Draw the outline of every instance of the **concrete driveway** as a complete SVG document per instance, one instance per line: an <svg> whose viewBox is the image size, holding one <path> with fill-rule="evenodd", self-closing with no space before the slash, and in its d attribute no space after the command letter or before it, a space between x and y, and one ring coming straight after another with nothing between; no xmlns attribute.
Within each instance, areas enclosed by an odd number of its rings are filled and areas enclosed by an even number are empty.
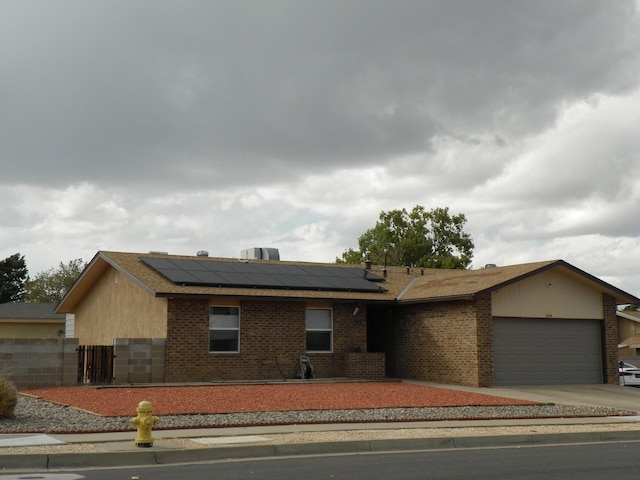
<svg viewBox="0 0 640 480"><path fill-rule="evenodd" d="M435 387L475 392L488 395L501 396L509 398L529 400L544 403L571 405L582 405L608 407L640 412L640 388L624 386L603 384L587 385L563 385L498 387L480 388L457 386L424 382L414 382Z"/></svg>

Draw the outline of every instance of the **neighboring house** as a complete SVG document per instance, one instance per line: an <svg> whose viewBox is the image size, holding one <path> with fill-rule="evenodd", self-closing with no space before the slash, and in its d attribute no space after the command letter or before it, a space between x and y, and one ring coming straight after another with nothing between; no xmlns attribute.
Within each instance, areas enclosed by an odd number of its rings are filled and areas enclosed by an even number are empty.
<svg viewBox="0 0 640 480"><path fill-rule="evenodd" d="M640 311L627 311L617 311L616 314L618 318L619 342L618 348L620 357L637 357L640 346Z"/></svg>
<svg viewBox="0 0 640 480"><path fill-rule="evenodd" d="M65 330L65 315L56 314L56 303L35 303L9 302L0 304L0 338L55 338L64 336Z"/></svg>
<svg viewBox="0 0 640 480"><path fill-rule="evenodd" d="M59 304L56 312L75 315L75 335L82 344L115 344L117 339L165 339L164 382L187 382L293 378L298 370L301 356L308 356L318 377L350 377L373 378L384 376L475 386L577 383L617 383L618 341L617 304L640 303L639 299L561 260L475 270L449 270L308 263L113 252L98 252Z"/></svg>

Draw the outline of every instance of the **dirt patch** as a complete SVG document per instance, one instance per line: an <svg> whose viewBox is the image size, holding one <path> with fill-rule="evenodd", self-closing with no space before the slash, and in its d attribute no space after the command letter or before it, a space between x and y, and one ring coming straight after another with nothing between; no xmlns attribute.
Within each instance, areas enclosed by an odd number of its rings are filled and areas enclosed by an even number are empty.
<svg viewBox="0 0 640 480"><path fill-rule="evenodd" d="M23 393L39 397L45 400L75 407L106 416L131 416L140 401L147 400L152 403L154 415L204 414L276 411L368 409L385 408L484 406L534 405L536 402L487 395L475 393L394 382L360 382L347 383L252 385L137 387L103 388L87 387L58 387L20 391Z"/></svg>

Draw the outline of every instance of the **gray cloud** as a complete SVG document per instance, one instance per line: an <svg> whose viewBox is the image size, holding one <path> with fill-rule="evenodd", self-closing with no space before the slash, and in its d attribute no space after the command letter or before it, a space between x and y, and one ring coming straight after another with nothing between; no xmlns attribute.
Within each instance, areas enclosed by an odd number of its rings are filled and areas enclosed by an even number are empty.
<svg viewBox="0 0 640 480"><path fill-rule="evenodd" d="M290 259L331 261L376 222L379 211L421 204L465 213L476 244L476 265L558 258L575 259L583 268L637 289L640 276L627 266L638 262L640 175L637 171L640 147L640 20L637 1L487 0L269 2L140 0L30 2L7 0L0 3L0 198L0 258L23 251L33 272L73 258L90 258L97 249L156 250L191 253L203 248L230 257L251 246L276 246Z"/></svg>
<svg viewBox="0 0 640 480"><path fill-rule="evenodd" d="M394 156L431 152L434 135L498 135L510 142L551 125L562 103L600 93L617 94L636 84L638 67L636 15L631 2L502 2L271 2L267 5L232 2L60 2L26 8L15 2L6 7L3 55L11 59L11 67L0 83L8 104L1 115L4 156L12 167L5 181L36 183L34 169L42 170L50 182L96 180L118 184L147 182L150 178L159 183L240 184L294 176L342 165L381 163ZM247 168L258 174L247 177Z"/></svg>

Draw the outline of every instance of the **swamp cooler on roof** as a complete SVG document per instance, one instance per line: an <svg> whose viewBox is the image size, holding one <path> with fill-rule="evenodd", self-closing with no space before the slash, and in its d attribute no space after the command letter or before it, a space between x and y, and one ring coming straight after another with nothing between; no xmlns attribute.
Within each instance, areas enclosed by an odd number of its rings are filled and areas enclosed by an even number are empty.
<svg viewBox="0 0 640 480"><path fill-rule="evenodd" d="M265 248L256 247L252 248L246 249L241 250L240 259L251 259L274 260L280 260L279 252L277 248Z"/></svg>

